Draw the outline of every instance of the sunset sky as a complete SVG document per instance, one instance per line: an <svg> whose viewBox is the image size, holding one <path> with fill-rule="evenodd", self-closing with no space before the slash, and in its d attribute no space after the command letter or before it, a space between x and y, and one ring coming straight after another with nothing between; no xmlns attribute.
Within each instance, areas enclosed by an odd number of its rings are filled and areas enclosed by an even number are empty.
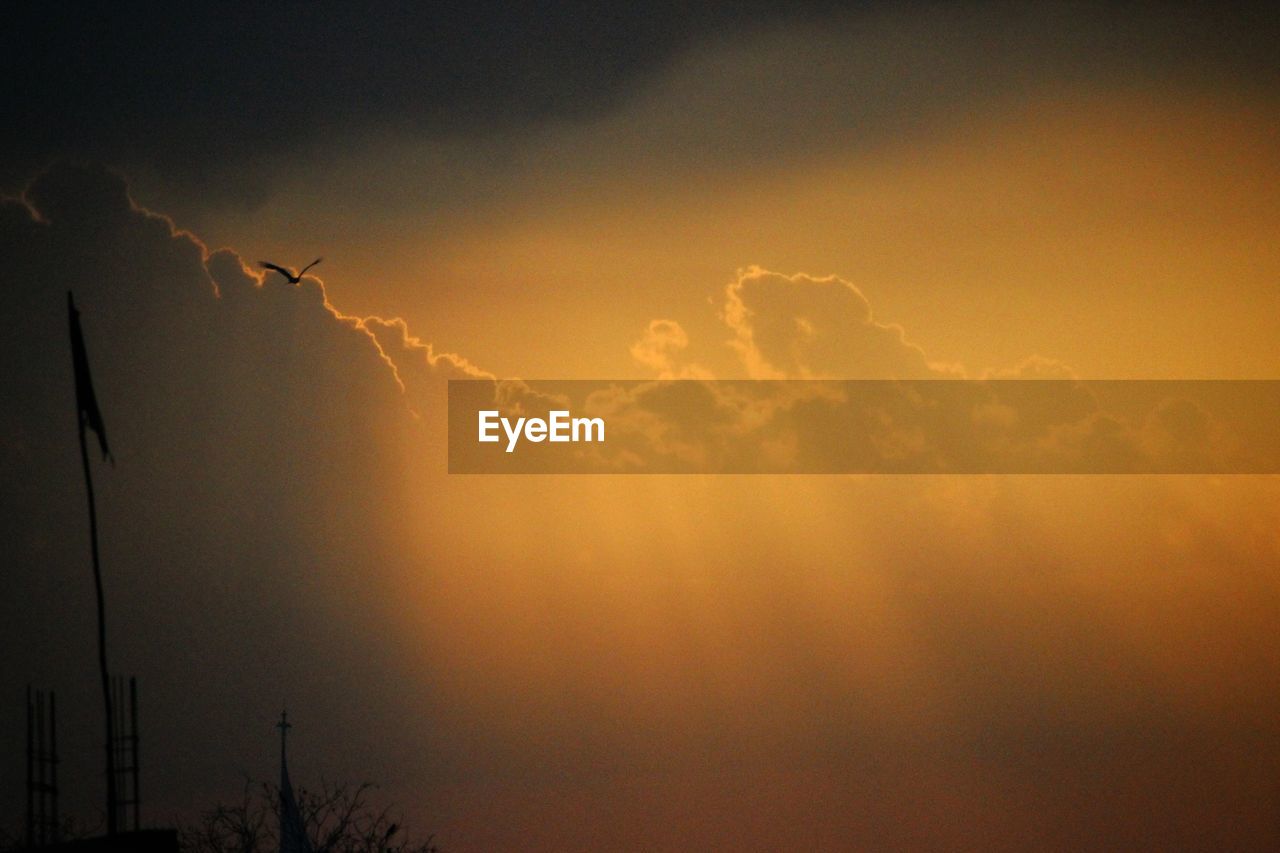
<svg viewBox="0 0 1280 853"><path fill-rule="evenodd" d="M112 668L140 679L144 820L172 826L277 773L275 719L288 704L294 785L371 779L412 830L453 851L1276 849L1280 836L1280 489L1275 476L464 476L447 474L447 379L890 378L1280 379L1280 25L1260 4L762 3L488 4L370 9L361 5L52 7L17 3L0 35L0 545L4 546L0 610L0 829L21 830L25 684L58 690L64 811L92 827L103 808L93 598L64 294L75 291L115 465L95 466ZM257 269L259 258L295 267L325 257L298 286Z"/></svg>

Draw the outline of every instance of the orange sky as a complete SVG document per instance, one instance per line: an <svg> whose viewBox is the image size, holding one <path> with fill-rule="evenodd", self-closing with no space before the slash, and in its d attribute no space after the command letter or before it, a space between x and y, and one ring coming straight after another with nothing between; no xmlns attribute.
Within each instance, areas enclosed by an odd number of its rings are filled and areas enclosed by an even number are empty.
<svg viewBox="0 0 1280 853"><path fill-rule="evenodd" d="M545 849L608 847L619 838L653 837L659 846L751 844L845 849L873 836L906 846L1071 846L1099 833L1139 846L1199 832L1228 844L1265 835L1275 803L1275 710L1278 518L1275 484L1269 478L597 480L441 479L440 395L408 385L426 414L427 439L408 448L407 546L437 566L387 578L385 612L405 646L403 662L461 766L477 755L480 767L435 788L429 812L459 849L492 849L518 837ZM843 277L864 292L876 321L899 324L929 358L979 375L1043 355L1092 378L1275 378L1280 311L1275 103L1262 95L1135 87L1049 88L957 109L934 109L910 132L870 142L830 140L749 167L710 167L673 145L682 125L652 123L697 95L696 64L675 70L635 104L603 120L551 128L500 169L502 190L470 207L412 215L412 188L384 214L378 207L399 181L424 187L455 151L404 139L374 138L346 180L373 188L348 200L286 189L255 214L212 226L218 240L269 257L329 254L323 274L330 300L347 312L404 316L412 333L500 375L558 377L644 376L628 349L653 318L676 320L691 340L682 357L721 377L744 376L722 319L724 286L745 266ZM713 111L714 138L752 132L749 104Z"/></svg>
<svg viewBox="0 0 1280 853"><path fill-rule="evenodd" d="M1272 343L1280 329L1280 259L1275 248L1276 110L1263 98L1187 91L1050 91L935 119L926 129L890 143L819 150L742 172L698 171L675 155L631 169L595 167L584 178L570 161L514 176L511 188L476 212L383 218L369 200L316 206L312 195L286 192L260 212L213 228L229 244L276 255L334 246L325 279L333 300L347 311L404 316L435 340L506 376L583 377L636 375L626 349L653 317L674 318L688 329L703 360L720 376L733 376L712 301L740 268L754 264L782 272L841 275L863 290L880 319L901 324L937 360L963 363L974 375L1039 354L1066 362L1089 378L1272 378L1277 371ZM630 153L609 148L619 131L609 124L568 127L535 144L545 155L564 148L623 166ZM403 178L419 146L403 140L370 147L374 186ZM300 247L261 238L276 232Z"/></svg>
<svg viewBox="0 0 1280 853"><path fill-rule="evenodd" d="M55 169L31 187L25 207L6 203L0 235L17 268L2 307L16 332L4 351L19 404L0 413L5 512L20 565L1 640L31 642L19 676L84 684L86 598L49 580L81 556L79 471L57 453L71 437L59 385L63 320L39 306L75 287L119 470L103 474L104 544L120 615L112 642L144 682L155 815L177 817L238 791L239 773L273 774L271 728L283 697L297 721L294 779L371 778L447 851L663 849L1265 849L1276 844L1280 809L1280 482L1272 477L465 477L446 474L445 380L484 371L500 377L646 377L661 371L632 350L655 319L682 330L668 366L729 379L751 374L725 288L753 264L777 274L753 322L783 326L821 305L818 345L769 362L785 375L846 374L867 333L895 324L929 362L976 377L1036 362L1091 378L1276 378L1280 307L1279 101L1265 85L1175 73L1048 73L1027 56L984 75L980 38L956 61L932 19L888 14L872 22L761 28L684 51L612 108L477 137L427 137L377 126L329 138L269 163L275 181L256 208L206 204L155 168L129 169L133 199L195 235L129 208L118 182L97 172ZM326 256L300 288L256 273L258 257L292 263ZM796 273L839 277L843 301L806 303ZM89 779L94 728L70 726L67 761ZM87 689L64 687L71 707L96 707Z"/></svg>

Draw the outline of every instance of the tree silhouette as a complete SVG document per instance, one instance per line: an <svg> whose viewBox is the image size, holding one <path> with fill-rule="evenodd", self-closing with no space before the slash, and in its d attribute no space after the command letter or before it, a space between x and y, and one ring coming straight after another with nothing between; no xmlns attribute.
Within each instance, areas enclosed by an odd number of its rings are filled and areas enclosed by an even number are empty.
<svg viewBox="0 0 1280 853"><path fill-rule="evenodd" d="M431 836L419 841L402 830L389 805L381 807L371 802L374 784L330 783L322 779L319 790L298 789L297 800L314 853L440 853ZM280 847L278 837L280 796L279 787L246 779L240 800L234 803L223 803L204 813L196 823L182 826L179 831L179 843L183 853L276 853Z"/></svg>

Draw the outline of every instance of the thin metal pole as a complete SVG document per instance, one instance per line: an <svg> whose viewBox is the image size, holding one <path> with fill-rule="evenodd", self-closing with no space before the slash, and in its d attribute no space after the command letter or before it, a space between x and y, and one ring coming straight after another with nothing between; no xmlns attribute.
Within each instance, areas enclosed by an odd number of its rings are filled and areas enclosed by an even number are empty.
<svg viewBox="0 0 1280 853"><path fill-rule="evenodd" d="M107 833L111 837L117 833L116 806L116 778L113 745L114 719L106 647L105 604L99 557L95 501L85 435L84 417L82 413L79 417L79 441L88 499L91 545L97 608L98 654L101 685L105 709L107 804Z"/></svg>
<svg viewBox="0 0 1280 853"><path fill-rule="evenodd" d="M37 763L38 811L38 844L43 847L47 842L47 821L48 813L47 790L47 755L45 733L45 714L44 695L43 691L37 691L36 700L37 722L36 726L37 738Z"/></svg>
<svg viewBox="0 0 1280 853"><path fill-rule="evenodd" d="M59 795L57 773L59 759L57 746L56 693L50 690L49 697L49 719L50 741L49 745L51 818L50 830L51 840L55 844L60 841L60 831L58 805Z"/></svg>
<svg viewBox="0 0 1280 853"><path fill-rule="evenodd" d="M127 795L126 791L122 790L121 779L121 772L123 765L123 758L121 750L121 734L122 716L115 712L121 708L119 684L119 676L112 674L110 678L111 690L111 697L115 727L112 736L112 744L116 775L116 793L117 829L122 829L119 818L120 805Z"/></svg>
<svg viewBox="0 0 1280 853"><path fill-rule="evenodd" d="M130 697L132 740L133 755L132 759L133 830L140 830L139 762L138 755L139 737L137 707L137 698L136 677L130 676Z"/></svg>
<svg viewBox="0 0 1280 853"><path fill-rule="evenodd" d="M26 846L32 849L35 845L34 829L35 819L35 796L34 786L35 782L34 747L34 711L31 685L27 684L27 761L26 765L27 791Z"/></svg>

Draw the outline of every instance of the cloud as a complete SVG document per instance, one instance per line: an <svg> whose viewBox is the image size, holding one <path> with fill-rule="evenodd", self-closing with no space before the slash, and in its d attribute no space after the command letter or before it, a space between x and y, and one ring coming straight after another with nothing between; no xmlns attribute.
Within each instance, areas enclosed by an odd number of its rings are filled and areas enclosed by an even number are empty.
<svg viewBox="0 0 1280 853"><path fill-rule="evenodd" d="M134 14L66 15L32 7L16 9L0 40L0 73L17 82L0 94L0 110L9 118L0 139L4 160L0 181L11 181L59 155L93 158L160 174L194 191L251 204L262 199L275 169L333 139L346 146L370 133L409 133L438 138L513 132L532 124L595 116L611 107L693 40L763 21L800 17L796 4L767 3L748 10L670 5L658 15L618 6L587 14L575 3L553 3L534 9L472 7L359 10L329 3L299 9L171 8L155 3Z"/></svg>
<svg viewBox="0 0 1280 853"><path fill-rule="evenodd" d="M1259 642L1275 624L1276 488L1271 478L687 478L446 477L440 469L446 381L473 377L529 412L549 402L527 383L497 379L463 355L443 353L398 320L350 317L331 304L318 277L292 287L131 204L123 181L104 170L58 167L0 208L0 390L0 539L6 547L0 622L5 693L19 696L25 681L58 689L64 812L91 816L100 798L99 708L94 686L93 615L64 295L75 290L117 467L97 469L113 667L141 678L145 813L160 822L237 793L240 773L275 773L273 720L289 702L295 777L374 777L449 849L617 849L643 836L662 848L795 847L797 825L834 848L880 839L887 849L1089 847L1100 838L1174 846L1189 836L1240 849L1274 838L1273 810L1254 795L1274 770L1276 663ZM751 292L753 343L771 367L831 374L851 362L839 345L798 346L783 322L766 346L754 333L814 303L783 283L778 304ZM611 400L689 431L680 414L721 416L726 432L779 417L771 409L703 395L696 384ZM846 293L812 331L859 336L879 366L921 362ZM974 410L974 427L1004 436L1086 417L1093 403L1074 397L1039 424L999 397ZM1171 405L1152 424L1171 441L1193 442L1207 430L1197 413ZM678 370L701 344L660 326L655 347ZM0 703L8 757L21 760L21 703ZM21 814L21 784L9 773L0 797L5 814ZM908 397L884 408L891 416L926 410ZM823 400L796 398L791 407L823 417Z"/></svg>
<svg viewBox="0 0 1280 853"><path fill-rule="evenodd" d="M869 302L855 285L836 276L816 277L801 273L788 276L753 266L743 271L726 287L722 318L735 336L731 342L750 378L917 378L934 375L921 348L907 341L901 326L880 323L873 317Z"/></svg>
<svg viewBox="0 0 1280 853"><path fill-rule="evenodd" d="M863 292L836 275L782 274L752 265L726 286L719 318L734 335L728 343L751 380L806 380L795 382L717 382L687 357L692 341L677 321L656 318L629 350L634 360L655 373L658 380L598 388L587 382L573 390L588 412L611 424L608 446L569 450L547 446L520 459L476 456L479 470L508 470L536 464L537 469L725 473L794 472L825 473L888 472L1097 473L1271 471L1280 459L1280 446L1256 433L1249 424L1274 390L1269 387L1177 383L1128 386L1083 382L1066 363L1034 354L1010 368L987 369L981 381L938 383L918 380L964 379L964 367L933 362L899 325L879 322ZM812 381L849 379L896 380L892 382ZM702 383L669 383L670 379L706 379ZM1218 415L1235 412L1229 424Z"/></svg>
<svg viewBox="0 0 1280 853"><path fill-rule="evenodd" d="M1064 5L1032 18L1005 6L872 7L853 11L819 0L811 3L663 4L660 13L610 3L588 14L577 4L556 2L531 10L490 6L359 10L328 2L300 9L172 8L154 3L138 14L63 15L39 6L20 6L0 37L0 73L17 83L0 94L0 187L8 189L58 155L94 158L157 177L171 198L261 205L282 187L275 181L304 162L302 188L334 177L324 164L329 151L365 149L364 159L385 158L370 142L410 139L462 144L441 174L432 174L416 197L429 199L476 140L504 142L500 162L509 163L528 153L525 143L550 129L603 122L636 105L634 161L678 152L685 168L703 169L708 161L768 164L801 148L822 148L834 140L871 144L990 99L1020 99L1030 91L1120 81L1238 79L1274 89L1270 58L1276 19L1240 3L1229 11L1194 3L1156 9ZM670 97L653 96L665 84Z"/></svg>
<svg viewBox="0 0 1280 853"><path fill-rule="evenodd" d="M697 364L687 362L684 353L689 344L689 337L681 325L674 320L656 319L649 323L643 336L631 345L630 354L636 363L656 373L659 378L710 378L709 371Z"/></svg>
<svg viewBox="0 0 1280 853"><path fill-rule="evenodd" d="M1268 473L1280 469L1280 443L1256 429L1258 417L1276 405L1280 383L1225 383L1049 380L895 381L655 380L633 381L520 382L521 400L497 401L492 388L462 389L450 402L450 453L454 471L476 473L793 473L1034 474L1057 473ZM609 437L604 443L530 445L513 454L474 443L474 413L496 405L509 415L534 414L545 417L548 403L578 415L603 419Z"/></svg>
<svg viewBox="0 0 1280 853"><path fill-rule="evenodd" d="M989 368L982 373L983 379L1044 379L1071 380L1081 378L1071 366L1063 361L1038 355L1032 355L1012 367Z"/></svg>
<svg viewBox="0 0 1280 853"><path fill-rule="evenodd" d="M366 324L329 306L320 280L309 277L298 285L253 272L230 250L212 251L165 218L132 205L123 178L101 168L60 165L37 177L22 199L0 203L0 254L5 264L0 310L9 331L0 342L0 477L0 534L12 565L0 607L0 640L27 653L6 663L5 682L56 685L64 711L67 779L95 779L96 754L86 742L99 728L87 665L93 661L92 602L83 488L76 451L73 385L67 347L66 291L76 293L96 387L117 464L95 471L107 592L111 662L116 671L138 674L152 755L169 757L147 767L159 810L210 795L200 778L233 778L261 746L246 720L266 720L283 701L332 710L332 720L311 722L315 735L346 743L340 731L362 729L345 698L358 692L375 718L385 713L397 664L389 664L381 622L387 599L380 591L404 563L397 515L386 511L404 501L403 449L395 439L412 417L396 374ZM18 705L0 706L0 730L18 731ZM74 786L65 807L83 813L90 786ZM180 746L209 739L219 750Z"/></svg>

